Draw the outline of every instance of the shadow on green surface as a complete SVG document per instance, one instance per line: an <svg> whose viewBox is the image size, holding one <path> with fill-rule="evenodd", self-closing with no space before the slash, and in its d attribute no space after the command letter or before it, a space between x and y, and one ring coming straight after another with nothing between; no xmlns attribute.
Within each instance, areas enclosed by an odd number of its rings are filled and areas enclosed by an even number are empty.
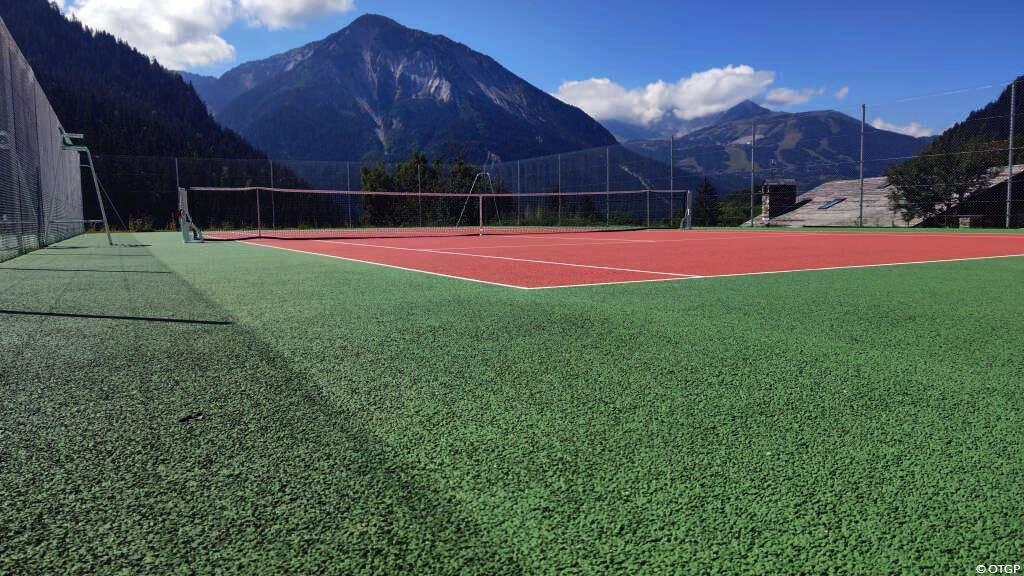
<svg viewBox="0 0 1024 576"><path fill-rule="evenodd" d="M20 267L0 266L0 270L40 272L58 272L81 273L116 273L139 274L172 274L168 271L132 270L113 270L91 269L42 268Z"/></svg>
<svg viewBox="0 0 1024 576"><path fill-rule="evenodd" d="M6 364L0 376L0 396L5 397L5 416L0 421L0 573L58 573L72 565L77 572L173 573L450 573L513 574L522 572L515 555L412 464L402 461L400 451L372 432L371 415L322 390L316 379L267 343L274 336L227 321L167 320L106 313L111 310L160 310L227 318L231 315L175 273L131 281L109 276L28 276L9 299L101 309L105 313L0 311L11 315L0 338ZM112 322L81 322L81 318L104 318Z"/></svg>
<svg viewBox="0 0 1024 576"><path fill-rule="evenodd" d="M233 325L231 321L199 320L133 316L87 314L33 311L0 309L0 314L11 315L52 317L88 319L122 320L133 321L139 321L163 323L174 323L208 325Z"/></svg>

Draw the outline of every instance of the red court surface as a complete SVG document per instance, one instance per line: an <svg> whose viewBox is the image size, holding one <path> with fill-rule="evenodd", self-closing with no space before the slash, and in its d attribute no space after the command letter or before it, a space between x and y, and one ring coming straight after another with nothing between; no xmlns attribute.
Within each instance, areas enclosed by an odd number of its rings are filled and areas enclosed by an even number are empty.
<svg viewBox="0 0 1024 576"><path fill-rule="evenodd" d="M694 280L704 278L850 268L931 263L1024 256L1024 235L956 233L845 232L668 230L643 230L639 231L498 236L468 236L334 240L247 240L246 244L342 259L520 289L541 289L642 282Z"/></svg>

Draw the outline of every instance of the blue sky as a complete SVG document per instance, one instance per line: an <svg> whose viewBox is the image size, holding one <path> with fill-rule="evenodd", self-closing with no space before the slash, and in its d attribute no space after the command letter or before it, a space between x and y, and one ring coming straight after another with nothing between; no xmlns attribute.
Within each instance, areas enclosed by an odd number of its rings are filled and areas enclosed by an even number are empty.
<svg viewBox="0 0 1024 576"><path fill-rule="evenodd" d="M125 20L104 13L135 9L174 12L155 0L66 0L84 21L117 33L135 44L193 42L162 52L163 45L140 47L170 66L216 75L244 61L265 57L326 36L365 12L381 13L411 27L445 35L493 57L512 71L546 91L556 94L569 81L576 92L567 98L596 115L618 115L642 123L641 108L667 90L675 104L658 104L653 113L690 107L692 102L745 95L719 87L695 97L694 86L712 81L728 82L740 66L747 67L746 90L773 107L793 110L835 108L857 115L860 102L870 103L869 119L909 128L912 123L939 131L999 94L1000 86L899 103L897 99L1001 83L1024 72L1024 36L1017 31L1024 18L1024 0L931 1L903 0L844 2L691 2L662 0L560 1L450 0L442 3L419 0L223 0L178 0L190 14L162 14L154 29L162 30L184 19L183 29L194 31L206 24L195 13L218 14L207 38L194 41L177 36L157 39L151 30L116 30ZM191 62L173 62L184 54L196 53ZM835 93L848 86L846 97L840 100ZM608 80L604 84L587 83L592 79Z"/></svg>

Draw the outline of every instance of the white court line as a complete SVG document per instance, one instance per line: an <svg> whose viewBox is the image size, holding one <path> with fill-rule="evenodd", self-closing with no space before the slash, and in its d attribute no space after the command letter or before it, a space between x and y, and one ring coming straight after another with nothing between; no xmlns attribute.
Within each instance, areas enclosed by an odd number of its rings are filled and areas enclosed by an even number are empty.
<svg viewBox="0 0 1024 576"><path fill-rule="evenodd" d="M805 272L828 271L885 267L907 266L912 265L946 263L969 261L978 261L1024 257L1024 253L1020 254L949 259L887 263L828 267L779 270L725 274L697 275L687 277L660 279L608 282L589 284L576 284L553 286L524 288L530 290L540 290L556 288L571 288L575 287L626 284L644 282L657 282L669 280L692 280L769 275Z"/></svg>
<svg viewBox="0 0 1024 576"><path fill-rule="evenodd" d="M342 241L316 240L314 241L325 243L397 250L436 254L449 255L509 261L592 269L648 274L652 275L685 278L695 276L690 274L686 274L624 268L540 260L466 253L443 250L387 246L373 244Z"/></svg>
<svg viewBox="0 0 1024 576"><path fill-rule="evenodd" d="M544 286L524 287L523 290L535 291L584 287L606 286L611 285L628 284L649 283L670 282L692 280L702 279L708 277L694 275L692 276L678 277L660 278L637 280L614 281L587 283Z"/></svg>
<svg viewBox="0 0 1024 576"><path fill-rule="evenodd" d="M679 231L685 234L692 234L708 239L737 239L755 237L763 238L778 237L865 237L910 238L934 238L957 239L979 238L990 239L996 238L1005 239L1017 238L1024 240L1024 234L1014 233L937 233L907 232L843 231L830 232L813 230L803 231L775 231L760 229L752 229L745 231L725 231L705 230ZM658 242L684 241L686 239L663 239L651 241ZM650 230L650 232L659 233L675 232L671 230ZM725 234L735 234L732 236L725 236Z"/></svg>
<svg viewBox="0 0 1024 576"><path fill-rule="evenodd" d="M550 238L570 240L577 240L583 242L599 243L614 240L619 242L632 243L656 243L660 240L634 239L618 238L611 235L616 234L627 234L631 231L614 231L604 232L599 231L595 232L581 232L568 235L554 234L547 234L541 233L528 236L534 238L541 239L545 237ZM586 237L580 237L581 234L588 234L603 235L607 235L607 239L602 239Z"/></svg>
<svg viewBox="0 0 1024 576"><path fill-rule="evenodd" d="M791 273L856 269L959 262L966 261L980 261L1024 257L1024 253L1018 254L950 259L855 265L818 268L808 268L712 275L684 275L675 277L638 280L528 287L482 280L475 278L452 275L358 259L256 243L248 241L239 241L243 244L292 252L300 254L325 257L407 271L501 287L532 291L627 284L674 281L769 275Z"/></svg>
<svg viewBox="0 0 1024 576"><path fill-rule="evenodd" d="M608 240L601 242L577 243L524 244L500 245L486 246L482 245L478 246L454 246L447 249L451 250L474 250L507 248L564 247L576 246L581 247L628 244L632 244L634 241L624 241ZM336 243L343 243L347 241L321 239L317 241ZM393 246L379 245L374 244L373 247L390 248ZM646 243L656 243L659 241L643 241ZM438 250L424 248L414 250ZM399 248L414 249L406 247L395 247Z"/></svg>
<svg viewBox="0 0 1024 576"><path fill-rule="evenodd" d="M240 243L248 245L297 253L312 256L324 257L353 262L413 272L417 272L434 276L467 281L483 284L523 290L527 289L526 287L483 280L475 278L452 275L440 273L424 270L393 265L383 263L314 252L263 244L247 241L240 241Z"/></svg>

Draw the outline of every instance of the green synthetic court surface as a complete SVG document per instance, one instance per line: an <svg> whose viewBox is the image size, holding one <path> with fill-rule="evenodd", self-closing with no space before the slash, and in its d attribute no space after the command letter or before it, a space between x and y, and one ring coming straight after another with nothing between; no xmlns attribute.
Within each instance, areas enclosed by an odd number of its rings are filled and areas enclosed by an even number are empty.
<svg viewBox="0 0 1024 576"><path fill-rule="evenodd" d="M1020 563L1024 550L1024 258L528 292L232 243L184 246L176 233L121 235L114 249L92 234L0 264L0 396L0 574L15 573L550 573L973 573L977 564Z"/></svg>

